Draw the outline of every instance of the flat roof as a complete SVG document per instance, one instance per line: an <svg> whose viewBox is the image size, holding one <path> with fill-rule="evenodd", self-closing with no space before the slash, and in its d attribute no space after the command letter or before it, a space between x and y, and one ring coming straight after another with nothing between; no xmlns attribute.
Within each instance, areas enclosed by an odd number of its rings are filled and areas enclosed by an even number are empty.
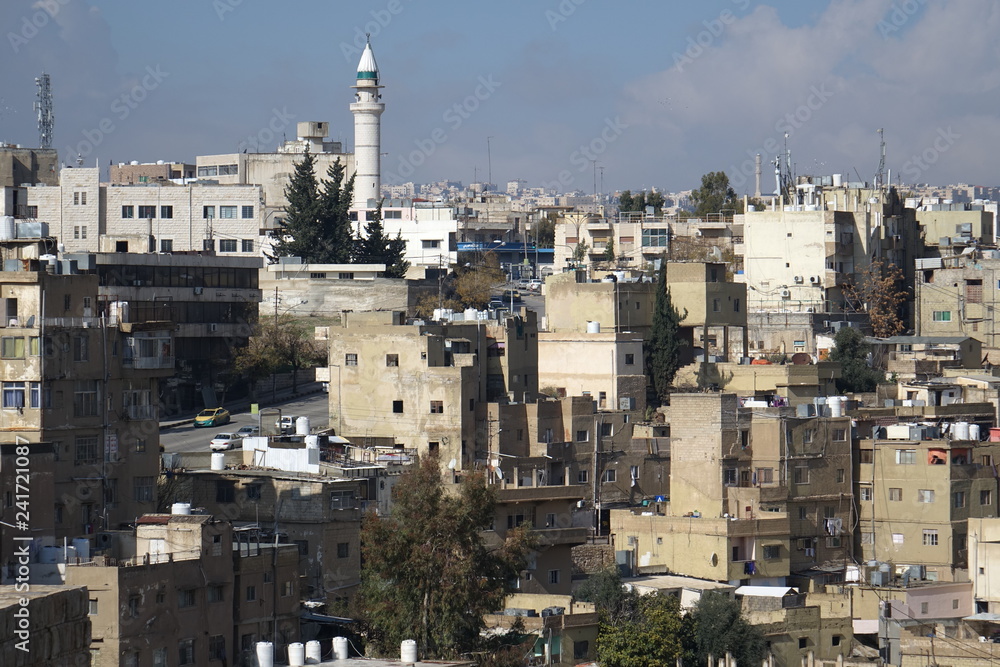
<svg viewBox="0 0 1000 667"><path fill-rule="evenodd" d="M797 589L791 587L769 586L741 586L735 590L735 595L739 596L762 597L775 597L779 598L791 594L797 593Z"/></svg>
<svg viewBox="0 0 1000 667"><path fill-rule="evenodd" d="M650 575L623 579L621 583L653 588L664 589L684 588L695 590L734 590L735 586L720 582L676 575Z"/></svg>

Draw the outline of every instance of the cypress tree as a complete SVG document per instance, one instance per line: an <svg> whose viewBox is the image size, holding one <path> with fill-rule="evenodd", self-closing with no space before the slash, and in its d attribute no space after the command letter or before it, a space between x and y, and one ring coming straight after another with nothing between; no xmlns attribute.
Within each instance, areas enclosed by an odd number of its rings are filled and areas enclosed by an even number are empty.
<svg viewBox="0 0 1000 667"><path fill-rule="evenodd" d="M307 149L301 162L295 163L295 169L285 189L285 196L288 202L284 218L280 220L278 228L270 234L275 241L273 255L269 256L270 261L276 261L277 257L290 256L302 257L304 261L310 261L310 254L313 248L317 247L320 229L319 225L320 209L315 171L315 157Z"/></svg>
<svg viewBox="0 0 1000 667"><path fill-rule="evenodd" d="M321 233L318 246L314 252L315 261L319 263L341 264L351 262L354 249L353 227L349 211L353 197L354 175L345 181L345 168L339 160L329 166L327 170L328 179L323 180L319 195L320 223Z"/></svg>
<svg viewBox="0 0 1000 667"><path fill-rule="evenodd" d="M648 371L658 398L663 404L668 400L672 383L680 365L680 352L685 343L680 334L680 323L687 315L687 309L682 315L674 305L666 281L666 261L661 260L652 324L652 330L650 342L649 367Z"/></svg>

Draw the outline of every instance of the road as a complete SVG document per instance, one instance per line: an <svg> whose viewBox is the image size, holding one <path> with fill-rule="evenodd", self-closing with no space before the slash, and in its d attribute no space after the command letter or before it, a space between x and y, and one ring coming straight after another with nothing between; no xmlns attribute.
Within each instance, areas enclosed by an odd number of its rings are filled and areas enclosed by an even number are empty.
<svg viewBox="0 0 1000 667"><path fill-rule="evenodd" d="M160 441L166 453L185 452L209 452L209 442L216 433L225 432L234 432L244 425L257 425L257 416L244 412L233 414L231 423L219 427L205 428L196 428L191 424L166 429L161 432ZM275 407L281 409L283 415L309 416L311 430L326 427L329 419L328 394L319 393L297 399L276 404L264 403L260 407L267 408Z"/></svg>

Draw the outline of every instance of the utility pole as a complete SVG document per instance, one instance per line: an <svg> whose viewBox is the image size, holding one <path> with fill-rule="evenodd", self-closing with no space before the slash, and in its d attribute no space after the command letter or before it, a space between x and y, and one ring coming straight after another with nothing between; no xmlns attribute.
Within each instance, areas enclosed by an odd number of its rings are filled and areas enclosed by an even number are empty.
<svg viewBox="0 0 1000 667"><path fill-rule="evenodd" d="M491 143L492 136L487 136L488 156L488 181L484 192L488 190L489 187L492 183L491 155Z"/></svg>

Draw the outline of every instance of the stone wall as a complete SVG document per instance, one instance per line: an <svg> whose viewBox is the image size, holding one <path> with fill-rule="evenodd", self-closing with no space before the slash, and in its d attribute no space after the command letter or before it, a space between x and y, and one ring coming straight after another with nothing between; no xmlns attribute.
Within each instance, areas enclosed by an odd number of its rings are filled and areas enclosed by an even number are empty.
<svg viewBox="0 0 1000 667"><path fill-rule="evenodd" d="M262 314L273 312L276 287L279 295L279 311L292 313L297 317L309 316L330 317L338 315L345 310L358 312L362 311L395 310L412 314L419 299L425 295L436 294L438 289L437 281L417 281L377 278L373 281L359 280L336 280L303 278L287 279L275 279L262 270L259 286L262 291L263 299L259 309Z"/></svg>
<svg viewBox="0 0 1000 667"><path fill-rule="evenodd" d="M0 596L0 665L7 667L73 667L90 664L91 623L88 614L88 595L86 587L46 586L32 585L30 592L16 592L13 586L6 586ZM19 618L15 615L23 609L19 603L20 598L28 599L29 630L26 647L27 651L19 650L18 645L25 640L14 633L19 627Z"/></svg>
<svg viewBox="0 0 1000 667"><path fill-rule="evenodd" d="M593 574L615 565L615 555L613 546L597 544L584 544L573 547L572 551L573 569L573 574Z"/></svg>

